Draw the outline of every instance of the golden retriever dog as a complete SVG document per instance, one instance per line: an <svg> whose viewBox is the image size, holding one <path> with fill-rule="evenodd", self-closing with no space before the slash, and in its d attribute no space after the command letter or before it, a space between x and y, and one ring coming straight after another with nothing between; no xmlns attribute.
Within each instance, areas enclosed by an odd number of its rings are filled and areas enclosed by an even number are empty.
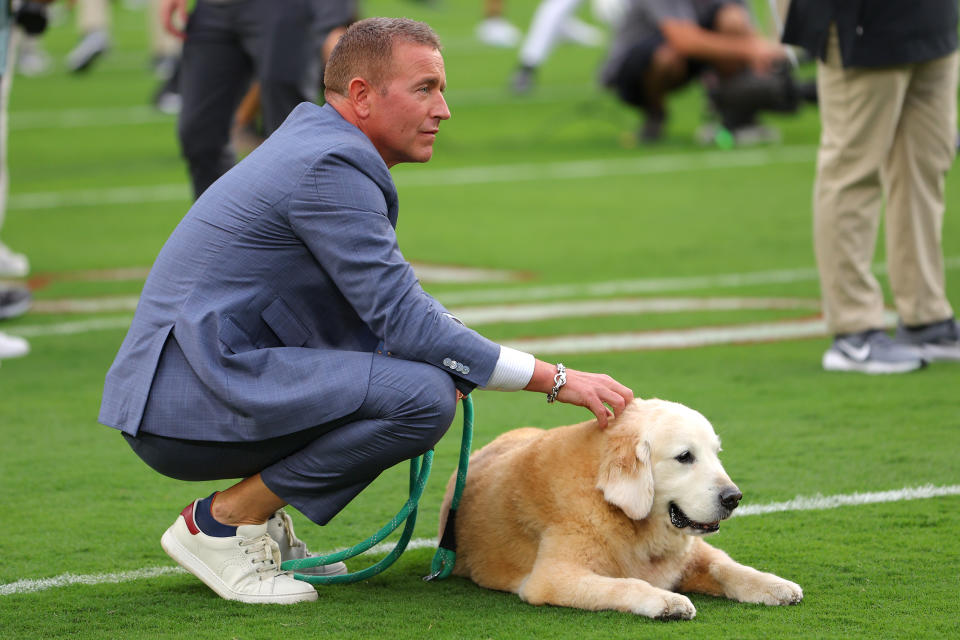
<svg viewBox="0 0 960 640"><path fill-rule="evenodd" d="M719 462L720 441L710 423L699 413L675 402L637 399L603 431L593 421L551 429L524 428L507 432L473 454L455 521L456 558L454 574L467 577L482 587L517 593L525 602L598 610L612 609L662 619L693 619L696 609L683 592L696 592L767 605L797 604L804 597L799 585L735 562L724 552L709 545L702 537L718 530L721 521L729 517L743 496ZM456 476L450 479L441 512L440 530L443 534Z"/></svg>

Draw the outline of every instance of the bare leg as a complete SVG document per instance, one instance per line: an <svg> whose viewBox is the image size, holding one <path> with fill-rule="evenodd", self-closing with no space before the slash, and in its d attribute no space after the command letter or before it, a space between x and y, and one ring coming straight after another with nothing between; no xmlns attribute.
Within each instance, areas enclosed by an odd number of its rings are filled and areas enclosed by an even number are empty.
<svg viewBox="0 0 960 640"><path fill-rule="evenodd" d="M213 516L217 521L227 525L234 526L249 524L263 524L275 512L287 504L284 500L271 491L262 481L259 473L245 479L226 490L217 494L211 505L211 511Z"/></svg>

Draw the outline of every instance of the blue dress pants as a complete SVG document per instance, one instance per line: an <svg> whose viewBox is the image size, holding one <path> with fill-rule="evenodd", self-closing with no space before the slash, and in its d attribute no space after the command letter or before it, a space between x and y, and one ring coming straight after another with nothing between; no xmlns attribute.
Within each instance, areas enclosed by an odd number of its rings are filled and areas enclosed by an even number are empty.
<svg viewBox="0 0 960 640"><path fill-rule="evenodd" d="M317 524L325 525L385 469L431 450L452 424L456 408L455 386L450 375L428 364L375 355L367 396L357 411L336 421L279 437L253 442L224 442L189 440L164 437L142 431L136 436L124 435L132 448L150 467L167 476L187 481L201 481L247 477L259 473L266 486Z"/></svg>

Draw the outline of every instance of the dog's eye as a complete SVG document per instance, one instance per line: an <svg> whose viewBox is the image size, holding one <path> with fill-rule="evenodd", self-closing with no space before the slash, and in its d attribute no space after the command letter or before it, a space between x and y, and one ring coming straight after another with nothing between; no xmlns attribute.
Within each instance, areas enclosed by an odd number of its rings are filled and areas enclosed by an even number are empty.
<svg viewBox="0 0 960 640"><path fill-rule="evenodd" d="M683 464L692 464L695 459L693 455L690 451L686 451L681 454L675 457L675 460Z"/></svg>

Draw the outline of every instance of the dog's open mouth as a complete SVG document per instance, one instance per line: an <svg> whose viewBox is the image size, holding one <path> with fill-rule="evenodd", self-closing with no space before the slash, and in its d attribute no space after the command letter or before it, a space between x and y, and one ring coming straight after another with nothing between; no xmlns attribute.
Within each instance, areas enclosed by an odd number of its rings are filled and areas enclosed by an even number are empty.
<svg viewBox="0 0 960 640"><path fill-rule="evenodd" d="M688 527L698 532L707 533L711 533L719 530L719 521L706 523L696 522L688 518L684 512L674 503L670 502L669 511L672 524L676 527L682 529Z"/></svg>

